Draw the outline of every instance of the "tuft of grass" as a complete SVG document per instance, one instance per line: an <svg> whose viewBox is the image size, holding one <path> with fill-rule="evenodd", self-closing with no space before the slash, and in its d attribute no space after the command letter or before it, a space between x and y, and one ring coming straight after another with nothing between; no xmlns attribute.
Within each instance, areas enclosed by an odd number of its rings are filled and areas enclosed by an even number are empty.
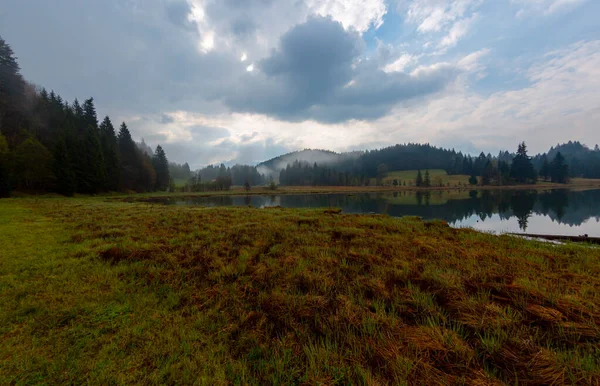
<svg viewBox="0 0 600 386"><path fill-rule="evenodd" d="M502 384L594 384L600 377L600 257L595 249L576 245L558 246L447 227L445 222L371 215L346 215L330 209L301 209L208 208L154 205L93 198L68 199L51 197L0 200L0 384Z"/></svg>

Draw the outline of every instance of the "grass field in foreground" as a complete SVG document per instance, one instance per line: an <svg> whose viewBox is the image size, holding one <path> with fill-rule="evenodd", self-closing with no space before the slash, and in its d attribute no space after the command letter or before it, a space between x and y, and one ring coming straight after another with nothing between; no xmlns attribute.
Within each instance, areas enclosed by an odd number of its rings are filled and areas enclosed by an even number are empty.
<svg viewBox="0 0 600 386"><path fill-rule="evenodd" d="M365 215L342 215L333 210L309 210L181 207L106 202L101 199L50 199L0 199L0 384L331 384L557 384L597 384L600 377L600 254L597 249L576 245L561 246L449 228L444 222Z"/></svg>

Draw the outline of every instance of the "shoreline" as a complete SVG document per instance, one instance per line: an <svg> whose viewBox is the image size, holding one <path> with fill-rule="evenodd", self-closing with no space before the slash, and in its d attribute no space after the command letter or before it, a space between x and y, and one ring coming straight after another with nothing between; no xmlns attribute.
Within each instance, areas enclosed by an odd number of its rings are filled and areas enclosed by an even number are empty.
<svg viewBox="0 0 600 386"><path fill-rule="evenodd" d="M600 189L600 180L592 180L588 181L579 181L569 184L542 183L534 185L476 186L467 186L433 187L426 188L410 186L392 187L354 186L293 186L279 187L276 191L263 187L257 187L248 192L239 186L227 191L192 192L181 192L169 193L161 192L130 194L126 195L120 194L95 196L115 200L134 201L152 199L162 199L230 196L269 196L292 195L333 194L391 193L396 192L430 192L455 191L526 190L533 190L540 191L560 189L579 190L587 190Z"/></svg>

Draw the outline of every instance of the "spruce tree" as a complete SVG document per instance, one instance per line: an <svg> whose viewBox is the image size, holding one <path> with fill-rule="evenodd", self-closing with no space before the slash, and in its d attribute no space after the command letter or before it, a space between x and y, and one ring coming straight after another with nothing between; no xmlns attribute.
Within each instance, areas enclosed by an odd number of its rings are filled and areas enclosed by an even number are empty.
<svg viewBox="0 0 600 386"><path fill-rule="evenodd" d="M140 163L138 159L138 153L134 142L128 129L127 125L123 122L120 128L117 140L121 170L120 171L120 185L122 190L133 190L136 186L136 182L140 173L141 173Z"/></svg>
<svg viewBox="0 0 600 386"><path fill-rule="evenodd" d="M522 142L518 147L517 155L515 157L511 166L511 171L510 175L516 182L521 183L535 183L537 178L536 173L530 158L527 154L527 150L525 142Z"/></svg>
<svg viewBox="0 0 600 386"><path fill-rule="evenodd" d="M156 173L156 189L163 191L169 188L170 175L169 170L168 160L164 151L162 147L158 145L154 153L153 158L153 166Z"/></svg>
<svg viewBox="0 0 600 386"><path fill-rule="evenodd" d="M562 156L561 152L558 152L555 157L551 164L550 169L551 181L557 183L567 183L569 179L569 169L564 157Z"/></svg>
<svg viewBox="0 0 600 386"><path fill-rule="evenodd" d="M420 170L419 169L417 174L416 181L416 185L417 187L421 187L423 184L423 180L422 175Z"/></svg>
<svg viewBox="0 0 600 386"><path fill-rule="evenodd" d="M117 191L119 188L119 178L120 168L119 155L115 130L109 117L107 116L100 125L100 139L104 161L104 168L106 180L104 185L107 191Z"/></svg>
<svg viewBox="0 0 600 386"><path fill-rule="evenodd" d="M56 186L57 192L66 196L72 196L75 192L77 188L76 179L66 141L63 135L56 142L54 152L54 173L56 177Z"/></svg>
<svg viewBox="0 0 600 386"><path fill-rule="evenodd" d="M423 186L425 187L429 187L431 186L431 182L429 172L430 171L426 170L425 175L423 182Z"/></svg>
<svg viewBox="0 0 600 386"><path fill-rule="evenodd" d="M85 133L85 137L84 141L85 147L85 164L84 169L85 171L82 183L86 193L96 193L105 189L106 174L104 168L104 160L98 131L99 130L91 125L89 125Z"/></svg>
<svg viewBox="0 0 600 386"><path fill-rule="evenodd" d="M546 182L550 174L550 166L547 159L547 156L544 154L542 157L542 164L540 168L539 175L544 178L542 179Z"/></svg>
<svg viewBox="0 0 600 386"><path fill-rule="evenodd" d="M84 123L87 127L91 126L98 129L98 121L93 98L88 98L90 99L85 100L82 107L83 111L83 117Z"/></svg>

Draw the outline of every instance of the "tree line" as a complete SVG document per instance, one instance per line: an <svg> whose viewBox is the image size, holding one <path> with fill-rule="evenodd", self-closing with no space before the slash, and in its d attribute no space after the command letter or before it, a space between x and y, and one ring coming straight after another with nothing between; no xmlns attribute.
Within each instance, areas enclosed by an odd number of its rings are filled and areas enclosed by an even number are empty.
<svg viewBox="0 0 600 386"><path fill-rule="evenodd" d="M69 196L75 193L92 194L111 191L130 191L143 192L168 189L171 184L168 159L160 144L151 155L140 148L133 140L126 124L122 122L117 131L108 115L99 123L93 98L86 99L82 104L76 98L71 104L52 91L40 90L23 79L15 56L10 46L0 36L0 196L7 196L12 189L40 192L56 192Z"/></svg>

